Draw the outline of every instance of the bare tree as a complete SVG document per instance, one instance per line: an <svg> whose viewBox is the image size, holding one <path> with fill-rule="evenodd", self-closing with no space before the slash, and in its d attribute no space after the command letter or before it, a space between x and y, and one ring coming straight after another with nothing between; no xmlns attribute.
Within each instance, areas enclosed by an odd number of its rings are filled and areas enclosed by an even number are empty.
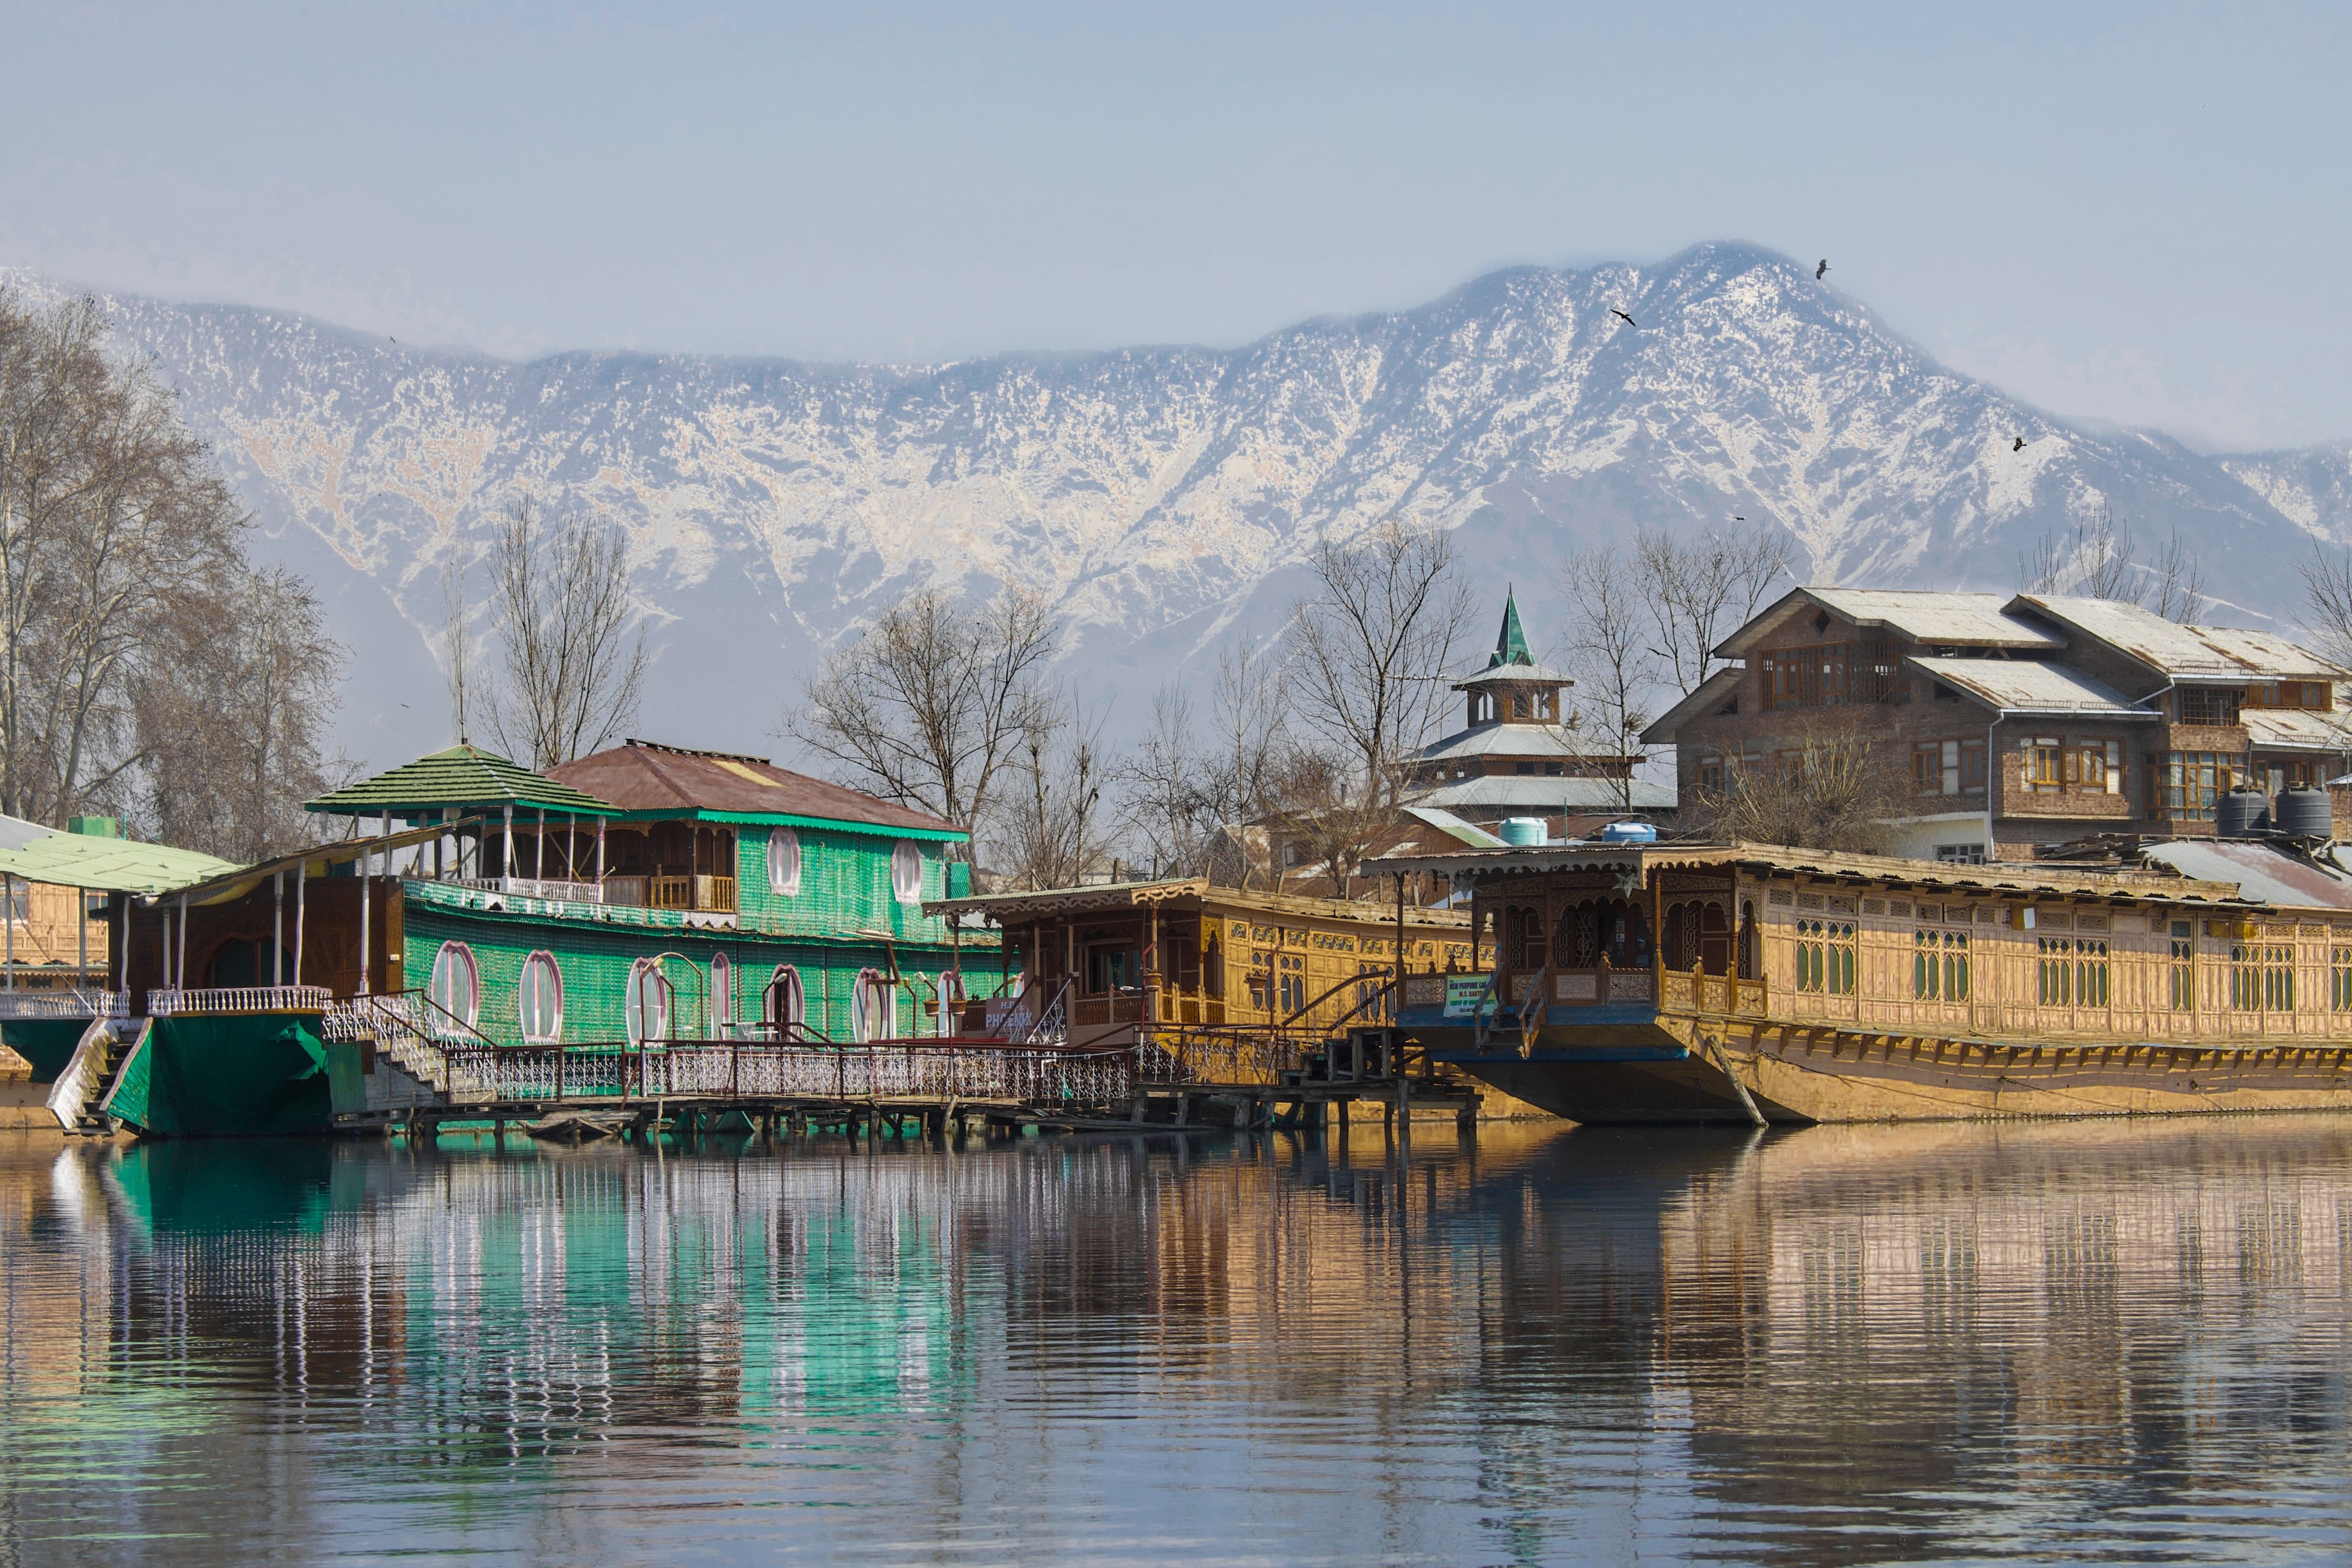
<svg viewBox="0 0 2352 1568"><path fill-rule="evenodd" d="M1284 756L1271 786L1268 814L1287 846L1296 847L1301 865L1318 870L1330 897L1349 897L1351 883L1396 818L1383 795L1361 788L1351 756L1330 748L1298 747ZM1290 872L1286 863L1275 867L1277 891L1283 890Z"/></svg>
<svg viewBox="0 0 2352 1568"><path fill-rule="evenodd" d="M1857 721L1847 717L1821 719L1794 737L1800 741L1770 770L1734 771L1720 789L1702 790L1695 800L1685 825L1702 836L1790 847L1880 852L1891 847L1896 821L1916 810L1916 797L1890 747L1877 744Z"/></svg>
<svg viewBox="0 0 2352 1568"><path fill-rule="evenodd" d="M139 694L137 728L143 756L142 823L164 841L248 863L316 841L320 820L301 810L301 802L345 781L352 769L347 759L326 753L323 717L331 713L345 651L326 632L321 605L307 583L282 570L254 573L206 612L175 617L180 643L167 667L151 673Z"/></svg>
<svg viewBox="0 0 2352 1568"><path fill-rule="evenodd" d="M1211 688L1209 732L1204 740L1195 723L1193 699L1173 680L1154 697L1154 726L1119 772L1130 831L1139 836L1135 857L1153 866L1155 875L1207 875L1246 889L1256 877L1252 856L1229 852L1236 838L1273 807L1287 747L1279 721L1279 693L1271 661L1244 647L1222 652Z"/></svg>
<svg viewBox="0 0 2352 1568"><path fill-rule="evenodd" d="M490 731L506 755L541 770L599 749L624 735L636 717L646 661L646 635L631 593L626 539L602 519L571 518L550 526L530 497L510 504L492 544L493 600L503 655L503 682L485 705Z"/></svg>
<svg viewBox="0 0 2352 1568"><path fill-rule="evenodd" d="M1608 744L1613 754L1639 760L1647 754L1639 736L1654 718L1650 704L1662 673L1659 660L1649 645L1649 616L1641 571L1612 547L1582 551L1570 559L1560 587L1574 613L1569 638L1570 669L1577 677L1580 709L1573 725ZM1630 770L1612 780L1619 793L1619 809L1631 810L1633 780Z"/></svg>
<svg viewBox="0 0 2352 1568"><path fill-rule="evenodd" d="M785 731L863 789L980 831L985 828L1002 771L1053 727L1055 705L1042 679L1057 649L1057 622L1041 595L1010 587L992 603L969 611L934 589L912 594L887 611L861 639L834 653L803 688L804 706L786 716Z"/></svg>
<svg viewBox="0 0 2352 1568"><path fill-rule="evenodd" d="M446 675L454 731L460 743L470 740L474 685L472 630L465 587L465 562L455 548L444 565L443 580L445 628L444 651L446 663Z"/></svg>
<svg viewBox="0 0 2352 1568"><path fill-rule="evenodd" d="M2191 622L2205 605L2200 566L2176 526L2168 531L2167 542L2153 571L2153 581L2144 585L2139 602L2153 612L2174 622Z"/></svg>
<svg viewBox="0 0 2352 1568"><path fill-rule="evenodd" d="M1714 649L1729 632L1752 618L1766 594L1790 566L1787 536L1767 527L1745 534L1708 528L1683 542L1661 531L1637 531L1631 562L1656 642L1649 651L1664 664L1664 676L1685 695L1711 674Z"/></svg>
<svg viewBox="0 0 2352 1568"><path fill-rule="evenodd" d="M87 298L37 311L0 290L0 810L52 822L96 806L125 810L136 799L134 774L147 756L139 744L138 692L191 675L172 655L185 644L186 617L232 593L247 570L242 550L247 524L200 444L180 423L172 400L145 368L109 358L102 319Z"/></svg>
<svg viewBox="0 0 2352 1568"><path fill-rule="evenodd" d="M1474 608L1451 535L1439 531L1414 531L1391 522L1351 549L1324 541L1311 561L1320 591L1296 606L1287 676L1293 720L1355 759L1362 788L1392 800L1404 758L1432 733L1447 702L1446 678Z"/></svg>
<svg viewBox="0 0 2352 1568"><path fill-rule="evenodd" d="M2339 665L2352 665L2352 549L2331 549L2314 541L2301 569L2305 624L2319 641L2322 652Z"/></svg>
<svg viewBox="0 0 2352 1568"><path fill-rule="evenodd" d="M2138 603L2145 585L2142 570L2136 564L2132 545L2117 529L2111 502L2103 498L2097 517L2077 520L2063 539L2046 532L2031 553L2020 557L2021 591L2043 595L2063 593Z"/></svg>
<svg viewBox="0 0 2352 1568"><path fill-rule="evenodd" d="M1074 702L1052 703L1047 714L1024 734L1021 748L1011 762L1019 780L1005 806L992 815L991 854L997 886L1026 890L1079 886L1109 857L1112 812L1102 797L1104 786L1114 781L1100 742L1101 718L1082 714Z"/></svg>

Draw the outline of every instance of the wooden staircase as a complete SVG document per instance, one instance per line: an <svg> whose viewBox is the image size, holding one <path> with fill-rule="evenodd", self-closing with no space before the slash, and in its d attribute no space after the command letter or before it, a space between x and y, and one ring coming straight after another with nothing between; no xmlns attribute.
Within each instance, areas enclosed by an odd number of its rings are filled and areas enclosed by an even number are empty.
<svg viewBox="0 0 2352 1568"><path fill-rule="evenodd" d="M103 1110L123 1071L143 1041L152 1021L145 1019L100 1018L91 1020L66 1070L58 1076L47 1104L68 1135L110 1136L118 1124Z"/></svg>

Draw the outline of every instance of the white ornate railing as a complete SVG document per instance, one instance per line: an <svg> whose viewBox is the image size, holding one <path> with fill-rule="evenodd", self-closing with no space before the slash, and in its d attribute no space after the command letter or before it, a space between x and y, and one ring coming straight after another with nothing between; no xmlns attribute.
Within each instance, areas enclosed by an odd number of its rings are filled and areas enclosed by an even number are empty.
<svg viewBox="0 0 2352 1568"><path fill-rule="evenodd" d="M452 1046L446 1052L451 1073L475 1096L510 1101L612 1097L685 1097L839 1100L898 1099L1010 1101L1029 1103L1121 1102L1131 1096L1136 1080L1134 1054L1128 1051L1064 1051L1008 1046L955 1048L934 1045L814 1046L682 1042L637 1050Z"/></svg>
<svg viewBox="0 0 2352 1568"><path fill-rule="evenodd" d="M450 875L434 879L445 884L464 887L484 892L548 900L601 904L606 901L604 886L596 883L515 877L471 878Z"/></svg>
<svg viewBox="0 0 2352 1568"><path fill-rule="evenodd" d="M326 987L260 987L190 989L153 988L147 993L147 1010L150 1017L293 1011L326 1013L332 999Z"/></svg>
<svg viewBox="0 0 2352 1568"><path fill-rule="evenodd" d="M128 994L122 991L48 990L45 991L0 991L0 1018L32 1019L84 1019L128 1016Z"/></svg>

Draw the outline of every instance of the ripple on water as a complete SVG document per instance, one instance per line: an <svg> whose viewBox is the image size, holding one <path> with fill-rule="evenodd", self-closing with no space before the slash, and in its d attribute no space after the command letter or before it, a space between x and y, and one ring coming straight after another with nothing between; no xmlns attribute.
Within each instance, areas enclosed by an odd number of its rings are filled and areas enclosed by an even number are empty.
<svg viewBox="0 0 2352 1568"><path fill-rule="evenodd" d="M0 1562L294 1562L467 1552L538 1561L777 1558L1052 1563L1557 1563L1657 1558L1753 1563L2336 1561L2352 1552L2345 1371L2352 1312L2352 1124L2284 1117L2188 1123L1809 1130L1768 1137L1507 1127L1412 1148L1081 1139L961 1149L733 1143L638 1151L313 1144L176 1145L0 1155Z"/></svg>

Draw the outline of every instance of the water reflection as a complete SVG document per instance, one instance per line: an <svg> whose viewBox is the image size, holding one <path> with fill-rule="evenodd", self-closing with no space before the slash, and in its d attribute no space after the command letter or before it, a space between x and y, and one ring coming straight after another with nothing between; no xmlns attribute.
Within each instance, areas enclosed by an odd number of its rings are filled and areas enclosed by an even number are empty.
<svg viewBox="0 0 2352 1568"><path fill-rule="evenodd" d="M1690 1556L1771 1563L2080 1557L2123 1561L2336 1557L2347 1549L2346 1385L2352 1124L2287 1118L2160 1124L1811 1130L1776 1136L1488 1128L1478 1142L1327 1151L1283 1138L1220 1145L1069 1138L971 1150L740 1143L646 1153L298 1143L159 1145L0 1158L0 1563L338 1558L468 1550L551 1561L850 1555L878 1561L1533 1563Z"/></svg>

